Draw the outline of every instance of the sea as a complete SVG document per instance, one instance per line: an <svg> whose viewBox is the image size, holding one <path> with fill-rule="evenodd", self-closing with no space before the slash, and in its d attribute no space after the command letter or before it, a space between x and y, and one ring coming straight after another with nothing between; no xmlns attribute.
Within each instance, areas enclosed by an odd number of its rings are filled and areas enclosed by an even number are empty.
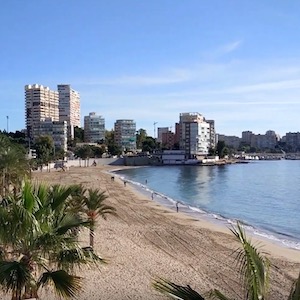
<svg viewBox="0 0 300 300"><path fill-rule="evenodd" d="M141 167L118 170L115 174L154 201L175 210L177 204L179 210L196 218L200 218L230 227L238 221L242 223L247 231L264 239L268 239L283 246L300 250L300 160L272 160L270 161L254 161L244 164L230 164L219 166L198 166L194 165L176 166L159 166Z"/></svg>

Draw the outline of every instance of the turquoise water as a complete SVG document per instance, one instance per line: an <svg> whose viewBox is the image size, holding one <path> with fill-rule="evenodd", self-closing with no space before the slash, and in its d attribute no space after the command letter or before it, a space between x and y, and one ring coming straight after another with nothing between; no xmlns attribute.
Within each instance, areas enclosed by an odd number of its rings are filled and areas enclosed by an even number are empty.
<svg viewBox="0 0 300 300"><path fill-rule="evenodd" d="M175 202L180 201L179 209L195 216L207 217L229 225L237 220L242 221L253 233L282 243L289 247L300 249L300 161L279 160L281 161L257 161L246 164L239 164L220 166L169 166L136 168L117 171L118 175L129 181L143 192L150 194L154 191L154 200L158 201L165 205L175 209Z"/></svg>

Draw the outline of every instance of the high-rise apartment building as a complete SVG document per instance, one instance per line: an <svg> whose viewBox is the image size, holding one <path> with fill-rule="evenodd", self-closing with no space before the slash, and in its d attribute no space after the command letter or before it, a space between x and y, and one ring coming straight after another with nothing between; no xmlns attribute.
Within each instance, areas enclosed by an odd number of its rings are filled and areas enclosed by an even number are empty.
<svg viewBox="0 0 300 300"><path fill-rule="evenodd" d="M180 113L180 119L179 123L180 139L179 143L180 145L180 149L185 150L186 158L192 158L199 155L207 155L210 147L211 147L210 128L210 123L206 122L204 117L198 113Z"/></svg>
<svg viewBox="0 0 300 300"><path fill-rule="evenodd" d="M50 90L49 87L45 87L42 85L35 84L31 85L25 85L25 106L26 134L29 139L33 140L40 135L39 131L41 122L42 122L49 118L53 121L59 121L59 101L58 92Z"/></svg>
<svg viewBox="0 0 300 300"><path fill-rule="evenodd" d="M289 152L296 152L300 151L300 132L288 132L290 133L286 133L285 139L287 148Z"/></svg>
<svg viewBox="0 0 300 300"><path fill-rule="evenodd" d="M57 86L59 95L59 117L60 121L66 121L68 126L68 134L69 138L73 139L74 137L74 127L78 126L79 128L80 126L80 96L78 92L72 89L70 85L66 84L61 84Z"/></svg>
<svg viewBox="0 0 300 300"><path fill-rule="evenodd" d="M204 120L210 125L209 129L210 141L210 146L211 148L215 148L216 146L216 138L215 125L215 121L213 120Z"/></svg>
<svg viewBox="0 0 300 300"><path fill-rule="evenodd" d="M40 122L39 127L39 135L47 135L52 137L55 149L60 149L64 151L65 153L67 150L67 122L65 121L54 121L50 118Z"/></svg>
<svg viewBox="0 0 300 300"><path fill-rule="evenodd" d="M115 137L115 143L125 151L126 150L133 151L131 150L136 150L136 123L132 120L124 119L120 119L122 120L116 120L115 125L114 123Z"/></svg>
<svg viewBox="0 0 300 300"><path fill-rule="evenodd" d="M157 130L157 141L160 143L162 143L162 135L163 133L167 133L169 130L169 128L167 127L158 127Z"/></svg>
<svg viewBox="0 0 300 300"><path fill-rule="evenodd" d="M161 138L161 147L164 149L172 150L174 148L175 140L175 134L173 132L169 131L167 132L163 132Z"/></svg>
<svg viewBox="0 0 300 300"><path fill-rule="evenodd" d="M240 138L236 136L229 136L221 134L217 134L217 141L223 141L227 147L232 147L230 148L238 149L240 146L241 142L241 138Z"/></svg>
<svg viewBox="0 0 300 300"><path fill-rule="evenodd" d="M102 140L105 140L105 120L102 116L96 115L95 111L88 114L90 115L84 117L84 141L87 142L92 143L96 143Z"/></svg>

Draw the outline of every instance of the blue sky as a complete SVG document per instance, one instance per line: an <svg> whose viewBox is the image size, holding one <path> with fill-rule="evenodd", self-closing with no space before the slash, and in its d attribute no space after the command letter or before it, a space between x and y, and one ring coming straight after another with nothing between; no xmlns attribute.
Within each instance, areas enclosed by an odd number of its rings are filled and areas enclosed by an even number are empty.
<svg viewBox="0 0 300 300"><path fill-rule="evenodd" d="M214 119L217 133L241 136L241 131L250 130L257 134L272 129L282 136L287 132L300 132L300 1L254 0L250 1L228 0L109 0L63 0L11 0L1 2L0 19L0 99L1 103L0 130L6 129L9 115L9 131L25 129L24 94L24 85L38 83L56 90L56 85L62 83L69 84L81 94L81 117L93 111L105 118L107 129L112 129L116 119L135 119L138 128L144 128L153 137L153 122L157 122L156 127L173 127L181 112L199 112L208 119Z"/></svg>

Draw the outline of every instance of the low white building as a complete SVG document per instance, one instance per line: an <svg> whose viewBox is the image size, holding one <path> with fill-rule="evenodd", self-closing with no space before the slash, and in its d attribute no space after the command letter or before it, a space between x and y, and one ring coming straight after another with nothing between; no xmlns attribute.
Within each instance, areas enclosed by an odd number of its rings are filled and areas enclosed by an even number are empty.
<svg viewBox="0 0 300 300"><path fill-rule="evenodd" d="M164 150L162 154L162 163L165 165L171 165L169 164L175 165L184 164L185 160L185 151L183 150Z"/></svg>

